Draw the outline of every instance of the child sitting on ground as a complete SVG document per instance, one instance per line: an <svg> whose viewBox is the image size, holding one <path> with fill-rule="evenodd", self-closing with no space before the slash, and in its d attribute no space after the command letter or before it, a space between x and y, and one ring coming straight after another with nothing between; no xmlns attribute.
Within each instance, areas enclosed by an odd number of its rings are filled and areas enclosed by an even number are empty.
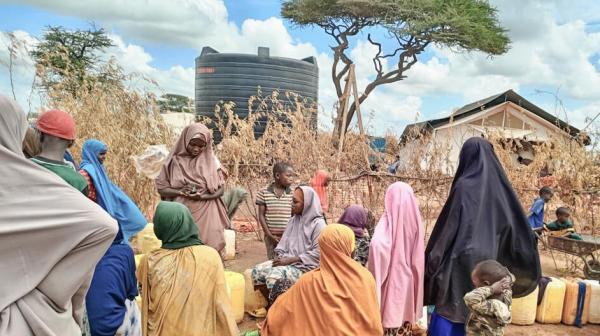
<svg viewBox="0 0 600 336"><path fill-rule="evenodd" d="M570 219L570 210L565 207L559 207L556 211L556 220L546 225L545 228L550 231L550 235L564 237L576 240L582 240L582 238L579 234L575 233L574 227L572 222Z"/></svg>
<svg viewBox="0 0 600 336"><path fill-rule="evenodd" d="M476 288L464 296L464 300L467 308L471 311L466 323L466 335L481 335L498 336L504 334L504 327L508 325L511 321L512 285L514 281L514 277L507 269L495 260L485 260L476 265L471 275L473 283Z"/></svg>

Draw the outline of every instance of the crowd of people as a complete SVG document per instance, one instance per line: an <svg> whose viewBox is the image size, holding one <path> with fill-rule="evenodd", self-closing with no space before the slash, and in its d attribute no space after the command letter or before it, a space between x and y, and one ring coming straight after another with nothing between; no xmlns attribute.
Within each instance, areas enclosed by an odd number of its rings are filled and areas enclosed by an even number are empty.
<svg viewBox="0 0 600 336"><path fill-rule="evenodd" d="M137 269L129 242L148 222L134 202L110 180L103 162L110 159L107 146L100 140L91 139L84 141L79 168L66 157L76 138L75 122L68 113L54 109L41 114L32 128L15 102L0 95L0 179L0 253L2 260L0 278L0 335L142 335L146 336L239 335L227 293L222 257L225 245L224 230L231 227L229 210L223 196L228 173L213 152L211 131L199 122L185 127L155 182L161 200L153 214L154 231L163 246L144 255ZM427 243L417 198L410 184L395 182L386 189L383 214L377 222L370 210L360 205L349 205L339 219L327 224L329 174L319 170L307 184L293 185L294 168L287 162L273 164L273 182L260 191L256 199L260 224L264 232L267 259L252 268L252 283L268 300L268 311L256 335L415 335L426 305L434 308L428 328L429 335L500 335L510 320L511 299L529 294L536 288L541 272L535 236L490 142L480 137L465 141L450 193ZM565 211L555 226L565 225ZM141 294L141 307L134 301Z"/></svg>

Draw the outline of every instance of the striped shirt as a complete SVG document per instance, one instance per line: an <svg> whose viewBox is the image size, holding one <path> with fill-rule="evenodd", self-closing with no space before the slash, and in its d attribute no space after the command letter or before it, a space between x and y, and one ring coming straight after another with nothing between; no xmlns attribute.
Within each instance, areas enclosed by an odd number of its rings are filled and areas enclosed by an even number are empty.
<svg viewBox="0 0 600 336"><path fill-rule="evenodd" d="M274 192L274 182L257 193L256 205L264 205L266 209L265 217L267 226L272 234L277 237L281 237L285 230L291 215L291 211L293 195L293 189L289 187L282 193L281 197L278 197Z"/></svg>

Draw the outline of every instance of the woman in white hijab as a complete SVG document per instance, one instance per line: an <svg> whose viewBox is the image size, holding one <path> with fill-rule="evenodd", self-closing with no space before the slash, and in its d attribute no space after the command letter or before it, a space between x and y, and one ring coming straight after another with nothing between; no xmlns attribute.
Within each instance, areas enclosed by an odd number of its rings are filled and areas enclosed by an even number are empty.
<svg viewBox="0 0 600 336"><path fill-rule="evenodd" d="M80 327L84 305L84 299L92 277L95 266L112 242L117 232L117 224L107 213L53 173L27 160L22 153L22 142L27 128L25 115L15 102L0 94L0 295L0 335L7 336L50 335L81 335Z"/></svg>

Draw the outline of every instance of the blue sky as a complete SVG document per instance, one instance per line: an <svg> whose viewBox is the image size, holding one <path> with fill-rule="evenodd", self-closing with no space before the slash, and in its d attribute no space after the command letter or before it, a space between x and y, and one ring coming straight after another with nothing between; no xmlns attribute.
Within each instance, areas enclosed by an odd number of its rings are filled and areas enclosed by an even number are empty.
<svg viewBox="0 0 600 336"><path fill-rule="evenodd" d="M428 49L408 75L408 79L379 89L365 102L364 109L373 116L371 131L380 135L388 130L399 134L407 123L445 116L462 105L511 88L551 113L555 113L555 98L539 91L557 92L567 111L566 119L580 127L586 124L586 119L600 113L600 2L592 0L569 1L565 0L496 0L490 2L498 8L500 21L509 31L513 46L506 55L491 58L479 53L455 53L435 46ZM0 0L0 32L17 31L19 37L32 43L48 25L61 25L70 29L85 28L91 22L106 28L117 45L108 52L119 60L126 70L139 72L155 79L164 91L193 96L194 61L203 45L209 45L222 52L242 52L255 53L258 46L270 46L272 55L297 58L315 55L321 68L320 97L322 108L321 122L327 126L335 98L328 74L331 61L329 37L317 28L298 28L279 17L280 0L175 0L166 2L155 0L132 0L125 2L117 0L92 1L62 0L49 1L37 0L10 1ZM352 43L360 89L365 87L372 75L369 56L372 51L364 36L358 36ZM25 106L31 81L32 62L23 61L15 75L15 90L19 101ZM0 50L0 91L7 94L10 88L6 68L1 65L7 61L7 50ZM6 36L0 36L0 48L5 49Z"/></svg>

